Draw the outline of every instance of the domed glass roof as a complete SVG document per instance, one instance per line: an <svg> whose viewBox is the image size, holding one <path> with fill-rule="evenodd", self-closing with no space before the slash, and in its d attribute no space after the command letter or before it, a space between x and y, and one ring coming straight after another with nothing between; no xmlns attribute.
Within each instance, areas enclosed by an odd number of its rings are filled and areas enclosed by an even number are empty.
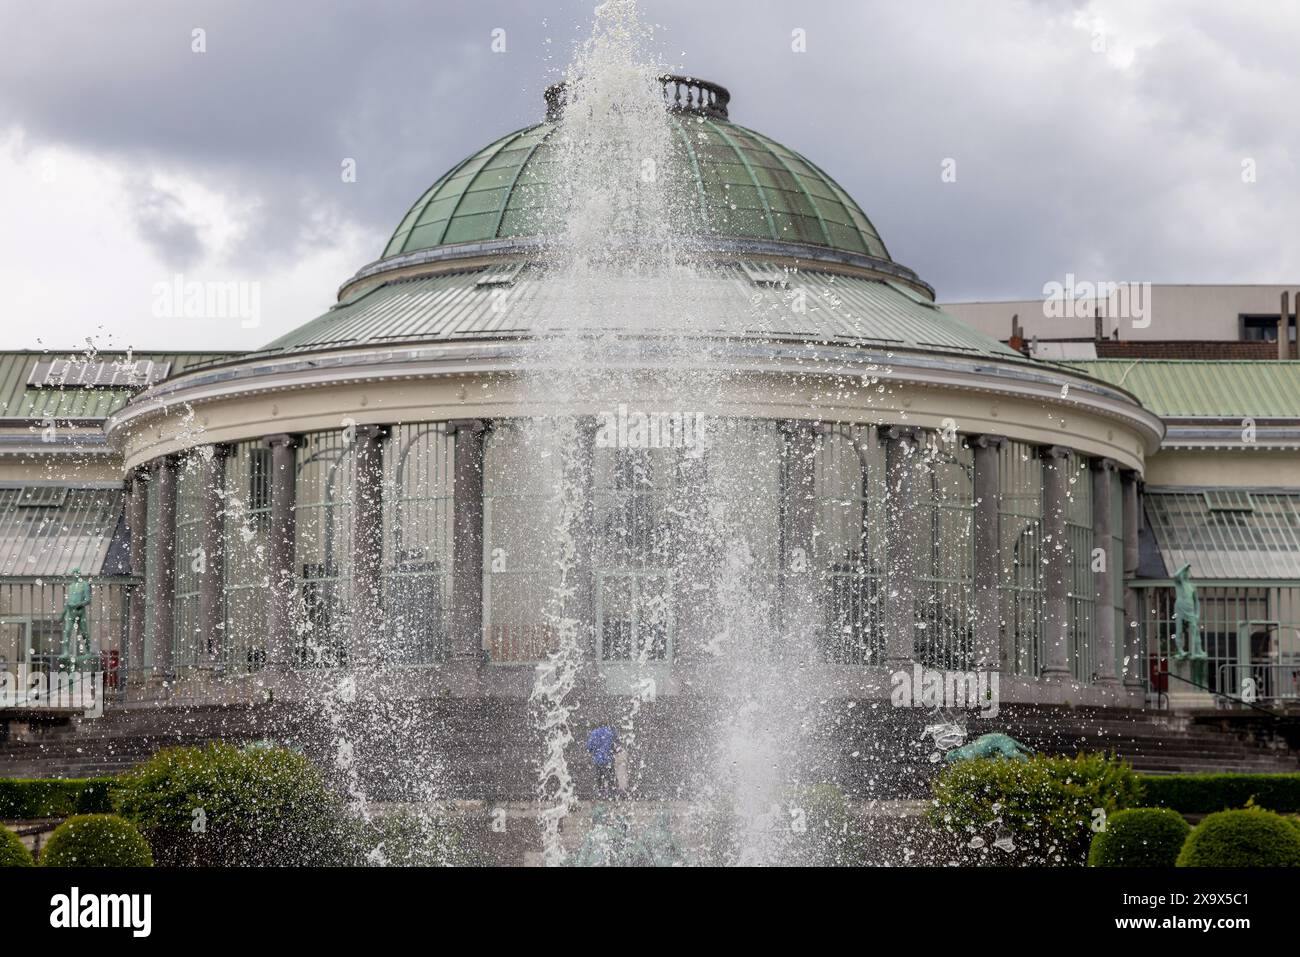
<svg viewBox="0 0 1300 957"><path fill-rule="evenodd" d="M888 251L867 216L842 188L806 158L758 133L735 124L721 116L694 112L670 112L668 116L681 148L674 152L672 176L693 181L699 205L692 218L702 235L815 246L888 260ZM550 234L559 230L549 214L548 190L560 173L550 138L559 125L549 120L502 137L454 167L425 192L404 217L384 251L384 258L442 246Z"/></svg>

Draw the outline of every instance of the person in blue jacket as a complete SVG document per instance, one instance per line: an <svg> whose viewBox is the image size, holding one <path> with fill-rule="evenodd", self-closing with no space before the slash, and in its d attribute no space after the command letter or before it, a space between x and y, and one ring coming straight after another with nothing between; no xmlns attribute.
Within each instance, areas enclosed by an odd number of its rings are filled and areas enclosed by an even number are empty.
<svg viewBox="0 0 1300 957"><path fill-rule="evenodd" d="M587 736L586 745L595 770L596 788L599 798L611 798L616 788L614 762L614 753L617 742L617 731L609 724L604 724L591 730Z"/></svg>

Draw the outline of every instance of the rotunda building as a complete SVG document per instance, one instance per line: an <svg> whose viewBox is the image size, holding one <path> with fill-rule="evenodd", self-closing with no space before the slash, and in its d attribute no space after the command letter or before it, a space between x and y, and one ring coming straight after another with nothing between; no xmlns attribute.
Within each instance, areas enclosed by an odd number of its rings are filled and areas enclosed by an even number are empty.
<svg viewBox="0 0 1300 957"><path fill-rule="evenodd" d="M749 609L769 623L773 641L798 630L808 643L808 666L830 695L888 697L891 674L912 663L947 671L997 671L1003 701L1135 706L1144 699L1133 599L1124 582L1136 570L1140 479L1165 427L1124 389L1063 366L1034 361L941 311L926 281L893 259L872 222L849 194L808 158L729 119L729 92L699 80L669 76L662 83L678 157L670 175L691 207L692 288L695 372L713 383L709 408L683 408L654 366L653 333L666 304L649 295L599 321L621 341L636 342L618 395L565 397L529 386L530 363L555 359L541 344L570 325L571 293L544 255L558 228L547 195L565 173L559 158L560 96L550 95L546 120L498 139L444 173L413 203L380 256L345 282L332 309L251 354L195 364L134 396L106 426L127 470L131 570L145 582L128 597L126 697L214 703L292 697L306 674L378 666L411 697L527 696L536 667L560 640L546 606L557 585L556 552L546 544L547 497L563 480L563 461L582 464L571 586L590 680L609 695L634 694L650 674L659 695L689 695L693 670L707 667L718 620L698 589L723 556L687 547L694 471L732 480Z"/></svg>

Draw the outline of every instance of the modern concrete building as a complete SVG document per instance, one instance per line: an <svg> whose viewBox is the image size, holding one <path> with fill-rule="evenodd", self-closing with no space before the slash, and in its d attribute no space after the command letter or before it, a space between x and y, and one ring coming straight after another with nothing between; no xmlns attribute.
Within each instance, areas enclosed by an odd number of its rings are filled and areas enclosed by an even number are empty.
<svg viewBox="0 0 1300 957"><path fill-rule="evenodd" d="M555 117L497 140L445 173L420 195L380 256L342 284L335 307L254 353L235 355L7 355L0 439L0 627L8 660L50 658L64 580L75 564L97 579L96 642L113 670L114 708L292 701L306 672L384 665L411 698L523 698L556 637L542 610L556 572L534 543L535 490L555 480L536 444L549 418L578 419L590 509L582 518L579 561L590 688L625 695L630 663L641 658L659 675L659 696L685 695L716 625L694 600L699 557L682 554L681 504L698 488L685 448L601 447L596 427L619 406L670 415L674 405L651 369L610 402L560 401L541 409L518 374L540 342L571 320L540 248L549 234L544 194L555 173ZM1295 696L1300 659L1300 364L1293 361L1040 360L1007 343L1010 304L937 304L929 284L891 256L863 210L808 158L730 120L726 90L675 78L664 89L682 146L678 170L699 209L697 294L711 312L697 329L701 372L726 371L714 438L699 457L702 468L744 468L751 592L781 628L811 628L816 637L815 671L831 696L887 698L891 672L912 659L940 669L1000 671L1003 703L1067 703L1111 708L1208 703L1210 690L1237 695L1248 676L1261 696ZM1248 338L1284 287L1156 287L1151 332L1164 339ZM1162 697L1174 613L1170 578L1185 563L1201 586L1208 671L1175 664L1176 695ZM637 343L655 332L656 304L611 320L624 340ZM1041 334L1030 303L1014 305L1027 339ZM1161 317L1195 306L1187 326ZM1095 320L1084 319L1079 337L1094 342Z"/></svg>

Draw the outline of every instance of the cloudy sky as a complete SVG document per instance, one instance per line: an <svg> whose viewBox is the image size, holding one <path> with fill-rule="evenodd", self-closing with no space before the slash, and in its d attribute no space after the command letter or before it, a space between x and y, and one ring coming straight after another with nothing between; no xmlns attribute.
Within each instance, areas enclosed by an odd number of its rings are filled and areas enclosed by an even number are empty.
<svg viewBox="0 0 1300 957"><path fill-rule="evenodd" d="M326 309L342 280L374 258L411 202L446 169L497 136L541 118L542 93L590 25L589 2L360 0L88 2L0 0L0 288L5 292L0 347L180 349L253 349ZM1165 282L1295 282L1300 275L1300 4L1198 0L986 2L923 0L643 0L666 65L725 84L732 90L732 117L804 153L842 183L872 218L896 259L914 268L947 300L1029 297L1068 272L1087 278ZM261 321L154 319L155 286L179 275L187 281L258 283ZM356 182L343 182L342 163L355 160ZM491 50L496 29L505 30L505 52ZM193 52L195 29L204 30L206 52ZM806 52L791 49L795 29L806 36Z"/></svg>

